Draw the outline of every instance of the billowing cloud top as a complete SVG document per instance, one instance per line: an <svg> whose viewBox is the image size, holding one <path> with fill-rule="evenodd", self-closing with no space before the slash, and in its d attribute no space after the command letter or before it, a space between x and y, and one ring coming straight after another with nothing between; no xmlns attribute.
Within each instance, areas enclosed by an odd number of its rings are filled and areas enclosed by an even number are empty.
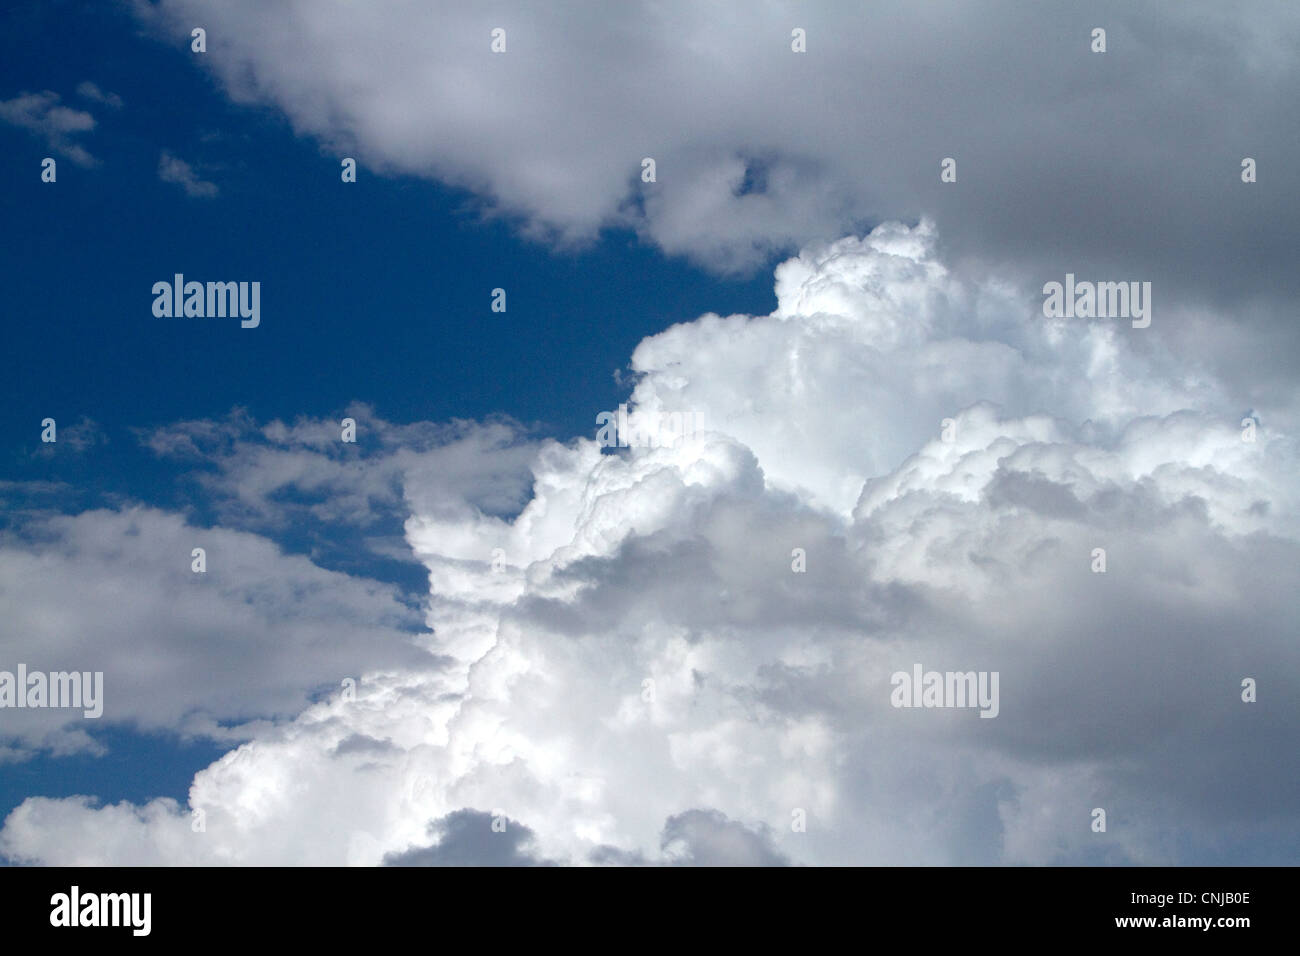
<svg viewBox="0 0 1300 956"><path fill-rule="evenodd" d="M778 307L770 316L701 316L640 343L630 416L644 426L691 414L702 426L670 443L609 451L590 438L518 444L457 438L455 479L394 463L391 448L348 467L239 452L241 474L251 479L263 459L285 485L326 480L355 491L365 469L405 482L406 540L430 572L426 645L438 666L413 666L398 655L363 676L354 700L339 694L265 730L195 778L188 809L162 799L141 807L31 798L7 818L0 846L12 858L57 863L420 863L490 862L796 863L1178 862L1223 859L1225 844L1255 863L1293 850L1300 830L1300 782L1287 760L1300 724L1300 674L1293 649L1300 560L1293 401L1259 406L1207 372L1142 347L1144 331L1113 320L1048 319L1009 282L957 279L937 257L935 228L927 221L808 247L776 269ZM892 707L891 674L924 669L1000 674L997 719L970 710ZM504 512L475 499L467 458L479 447L495 489L532 488L521 508ZM150 440L172 450L204 431L193 424ZM1242 702L1242 679L1258 680L1259 703ZM1108 811L1107 832L1091 832L1092 809ZM264 440L290 442L285 428L267 429ZM204 811L205 829L194 833L190 809Z"/></svg>

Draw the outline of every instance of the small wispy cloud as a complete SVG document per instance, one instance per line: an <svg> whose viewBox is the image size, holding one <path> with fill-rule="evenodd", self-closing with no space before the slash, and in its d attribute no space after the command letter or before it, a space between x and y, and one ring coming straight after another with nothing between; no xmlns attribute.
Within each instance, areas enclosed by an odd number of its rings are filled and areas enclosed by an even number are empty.
<svg viewBox="0 0 1300 956"><path fill-rule="evenodd" d="M74 136L93 130L97 122L89 112L60 105L60 94L47 90L39 93L23 92L10 100L0 101L0 121L25 129L44 139L50 150L84 167L94 167L99 162L86 149L74 140Z"/></svg>
<svg viewBox="0 0 1300 956"><path fill-rule="evenodd" d="M216 184L201 179L190 164L164 149L160 156L158 175L163 182L175 183L181 186L189 196L199 198L213 198L219 193Z"/></svg>
<svg viewBox="0 0 1300 956"><path fill-rule="evenodd" d="M83 81L76 89L77 94L84 98L107 106L113 109L120 109L123 105L123 100L119 95L102 90L98 85L90 81Z"/></svg>
<svg viewBox="0 0 1300 956"><path fill-rule="evenodd" d="M57 425L57 442L37 444L32 454L37 457L48 458L57 453L65 453L69 451L76 454L82 454L101 445L107 444L109 440L105 431L98 423L83 415L76 423L65 425Z"/></svg>

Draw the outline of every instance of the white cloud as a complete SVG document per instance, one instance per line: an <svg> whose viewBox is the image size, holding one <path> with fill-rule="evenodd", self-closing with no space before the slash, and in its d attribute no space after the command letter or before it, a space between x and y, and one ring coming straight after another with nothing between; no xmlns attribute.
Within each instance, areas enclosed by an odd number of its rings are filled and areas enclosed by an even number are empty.
<svg viewBox="0 0 1300 956"><path fill-rule="evenodd" d="M297 130L380 171L433 177L476 191L493 211L519 217L529 233L580 241L605 226L629 226L670 254L686 254L721 269L752 267L777 252L850 231L866 221L931 215L962 254L1050 263L1086 260L1150 272L1177 264L1176 276L1195 283L1190 256L1222 286L1231 264L1233 282L1270 276L1265 264L1284 261L1263 241L1241 256L1183 238L1206 223L1294 239L1295 192L1257 183L1278 204L1264 220L1233 182L1241 155L1283 155L1297 127L1289 96L1300 67L1294 52L1300 24L1294 3L1268 2L1247 22L1219 3L1196 0L1157 10L1106 2L1095 13L1110 28L1110 53L1090 53L1090 27L1057 5L876 2L728 4L571 2L559 7L499 1L481 4L396 0L374 10L341 0L231 1L215 7L200 0L164 0L135 9L170 40L186 43L195 22L207 24L209 52L195 64L212 70L237 102L267 101L284 111ZM1229 150L1219 171L1199 160L1211 139ZM940 159L958 159L958 184L939 183ZM507 30L507 53L490 53L490 30ZM641 184L641 160L656 159L658 183ZM807 53L791 52L791 29L807 30ZM1104 176L1106 194L1079 187Z"/></svg>
<svg viewBox="0 0 1300 956"><path fill-rule="evenodd" d="M215 184L200 178L189 164L164 149L160 154L158 174L161 181L180 185L188 196L199 198L214 198L218 193L218 188Z"/></svg>
<svg viewBox="0 0 1300 956"><path fill-rule="evenodd" d="M102 90L98 85L90 81L85 81L77 86L77 93L84 98L107 106L113 109L120 109L123 105L123 100L118 94Z"/></svg>
<svg viewBox="0 0 1300 956"><path fill-rule="evenodd" d="M447 662L435 671L390 668L367 673L356 701L327 700L267 730L195 777L189 805L206 810L207 832L190 833L188 812L170 802L97 808L78 800L29 799L6 820L0 848L12 857L49 863L451 863L474 854L515 861L885 863L1179 862L1216 857L1228 843L1250 863L1278 857L1300 834L1300 793L1285 761L1300 725L1300 671L1292 641L1300 572L1294 415L1264 408L1258 442L1241 441L1237 394L1198 370L1164 362L1116 323L1048 320L1003 283L970 286L941 267L932 229L885 225L868 237L811 247L777 269L779 307L770 317L702 317L641 342L634 356L640 410L706 408L709 430L672 447L605 454L589 439L531 447L532 497L520 513L488 514L453 482L431 500L408 495L407 540L429 569L431 645ZM928 669L999 671L1001 714L891 708L889 675L919 662ZM1260 703L1240 701L1241 677L1260 679ZM1090 833L1091 808L1108 808L1109 832ZM1094 547L1108 550L1107 574L1090 570ZM791 549L807 551L807 573L791 572ZM940 440L939 418L955 419L954 441ZM489 829L499 812L510 821L505 837ZM790 827L802 810L808 832Z"/></svg>
<svg viewBox="0 0 1300 956"><path fill-rule="evenodd" d="M243 409L236 409L222 422L203 420L177 423L140 434L141 440L156 454L179 462L212 466L196 474L197 481L213 501L223 523L268 531L307 521L369 529L412 512L432 513L450 509L460 514L474 507L493 514L516 513L526 502L537 445L512 421L393 424L382 419L367 405L355 402L334 419L301 418L289 425L278 420L259 426ZM342 421L349 417L355 424L355 442L342 442Z"/></svg>
<svg viewBox="0 0 1300 956"><path fill-rule="evenodd" d="M31 671L103 671L103 717L88 722L79 712L56 709L5 710L4 734L19 751L91 747L85 733L110 723L238 740L252 731L230 728L249 721L298 714L313 694L373 667L420 668L437 664L419 645L418 619L390 586L321 569L303 557L286 555L267 539L243 532L195 527L176 514L139 507L30 517L0 539L0 614L6 622L0 669L11 671L21 662ZM193 548L205 549L206 572L191 571Z"/></svg>
<svg viewBox="0 0 1300 956"><path fill-rule="evenodd" d="M49 149L83 167L93 167L99 162L74 137L95 129L96 121L90 113L60 105L60 95L47 90L39 93L22 93L12 99L0 102L0 121L26 129L43 139Z"/></svg>

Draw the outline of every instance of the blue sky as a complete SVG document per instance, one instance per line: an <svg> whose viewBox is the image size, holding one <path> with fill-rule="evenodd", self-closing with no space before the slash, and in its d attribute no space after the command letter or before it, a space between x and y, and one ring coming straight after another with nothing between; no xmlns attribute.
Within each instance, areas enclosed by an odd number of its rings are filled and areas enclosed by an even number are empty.
<svg viewBox="0 0 1300 956"><path fill-rule="evenodd" d="M237 404L263 419L338 409L360 398L394 421L505 413L563 434L589 431L595 408L623 394L612 378L643 335L716 307L762 312L773 305L769 276L723 281L615 232L588 249L558 252L545 244L521 241L508 221L484 222L474 197L426 182L363 173L353 186L340 183L339 162L267 110L234 107L193 64L192 55L139 36L124 8L89 4L72 18L34 4L26 9L39 36L58 36L60 57L18 29L4 34L5 89L64 91L66 105L81 106L72 90L87 78L123 97L125 108L101 113L92 148L104 165L88 171L63 163L56 190L45 189L33 171L48 150L21 129L4 126L5 217L16 233L9 260L13 312L34 317L11 325L4 377L10 389L5 433L46 414L141 426L224 413ZM269 322L253 337L226 323L153 321L151 284L178 271L197 279L260 279ZM220 183L220 201L194 200L156 175L160 149L186 158ZM490 312L491 289L507 288L508 313Z"/></svg>

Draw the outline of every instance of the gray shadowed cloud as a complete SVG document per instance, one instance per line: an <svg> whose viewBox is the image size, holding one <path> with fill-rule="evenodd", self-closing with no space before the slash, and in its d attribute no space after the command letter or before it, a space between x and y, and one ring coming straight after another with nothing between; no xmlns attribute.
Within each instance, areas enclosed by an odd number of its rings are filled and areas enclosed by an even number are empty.
<svg viewBox="0 0 1300 956"><path fill-rule="evenodd" d="M533 855L531 848L535 837L529 828L509 819L504 819L504 829L494 830L492 813L466 809L452 813L430 825L430 834L438 838L434 844L385 857L384 865L401 867L482 866L507 867L555 865Z"/></svg>

